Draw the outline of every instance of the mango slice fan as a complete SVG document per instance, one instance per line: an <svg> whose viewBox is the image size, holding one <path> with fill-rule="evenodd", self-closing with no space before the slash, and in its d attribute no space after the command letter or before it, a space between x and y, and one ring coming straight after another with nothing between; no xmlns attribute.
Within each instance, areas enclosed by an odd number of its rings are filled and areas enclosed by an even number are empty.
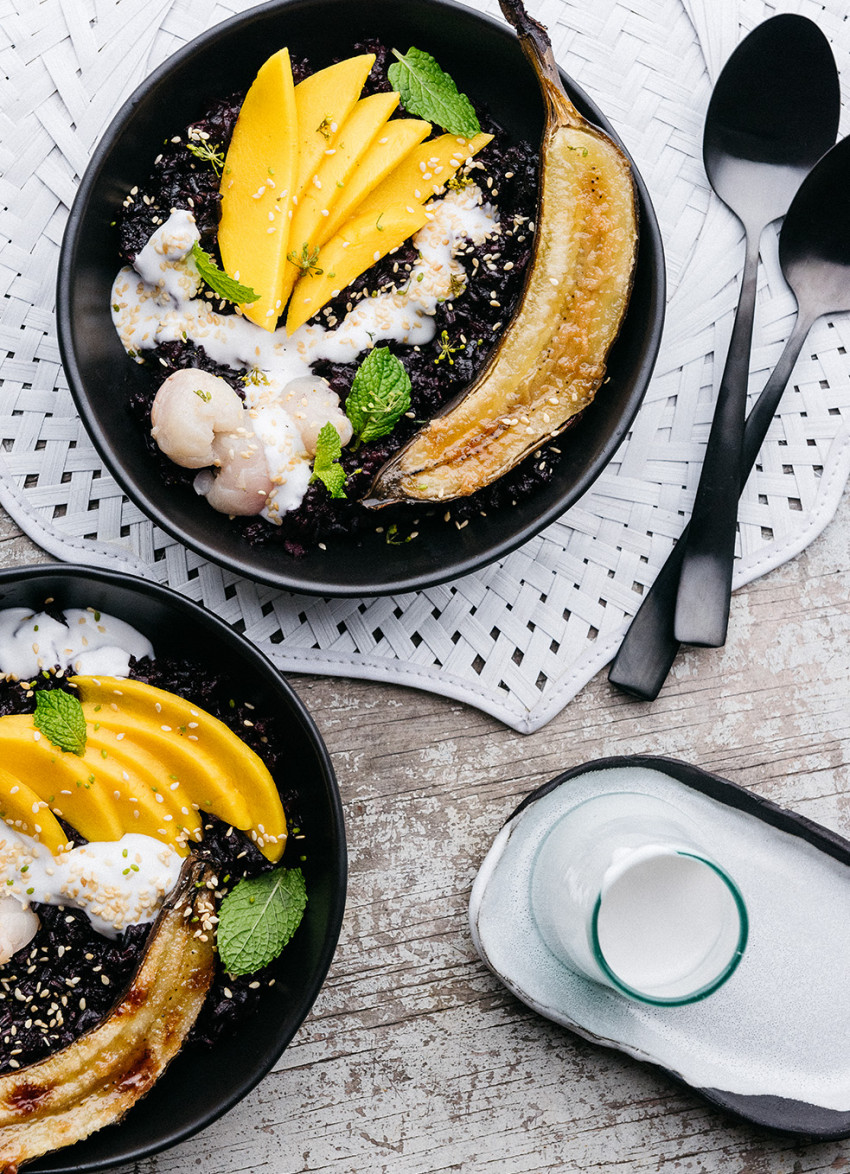
<svg viewBox="0 0 850 1174"><path fill-rule="evenodd" d="M259 295L256 301L240 306L245 317L271 332L285 311L287 332L291 334L360 275L422 227L430 216L426 202L442 190L460 166L490 141L491 135L477 134L471 139L446 134L425 142L432 129L431 122L409 118L391 119L400 99L396 92L359 97L376 57L366 54L343 60L294 85L288 50L283 48L264 63L249 90L236 123L222 173L219 247L225 270Z"/></svg>

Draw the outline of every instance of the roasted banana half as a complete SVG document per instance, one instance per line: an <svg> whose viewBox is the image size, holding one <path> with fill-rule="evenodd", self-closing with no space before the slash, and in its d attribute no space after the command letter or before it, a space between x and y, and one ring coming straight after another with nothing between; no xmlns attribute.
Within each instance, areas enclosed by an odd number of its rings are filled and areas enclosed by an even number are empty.
<svg viewBox="0 0 850 1174"><path fill-rule="evenodd" d="M363 504L378 507L397 502L439 502L470 495L502 476L547 440L558 435L592 400L605 378L607 355L622 323L631 290L637 249L637 202L630 164L618 146L580 115L564 91L546 30L526 13L520 0L500 0L502 11L517 30L522 47L534 67L545 99L546 115L540 161L540 182L534 251L519 308L486 366L464 393L427 424L378 473Z"/></svg>
<svg viewBox="0 0 850 1174"><path fill-rule="evenodd" d="M211 871L207 865L189 858L173 894L161 911L134 979L105 1020L66 1047L43 1060L0 1077L0 1172L14 1174L22 1163L82 1139L107 1124L117 1121L152 1085L179 1050L200 1011L212 979L215 961L212 897L206 883Z"/></svg>

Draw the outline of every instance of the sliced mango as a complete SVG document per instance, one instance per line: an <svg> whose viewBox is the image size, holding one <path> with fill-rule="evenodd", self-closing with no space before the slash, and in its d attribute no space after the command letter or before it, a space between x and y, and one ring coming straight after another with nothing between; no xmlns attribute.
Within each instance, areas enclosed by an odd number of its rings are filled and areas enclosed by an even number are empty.
<svg viewBox="0 0 850 1174"><path fill-rule="evenodd" d="M364 271L422 227L428 218L425 201L440 193L459 167L491 141L492 136L482 133L469 140L447 134L423 143L409 151L400 164L358 204L353 214L320 250L320 273L307 269L297 282L290 299L286 325L290 335Z"/></svg>
<svg viewBox="0 0 850 1174"><path fill-rule="evenodd" d="M282 805L274 780L260 758L223 723L185 699L138 681L115 678L76 677L72 679L86 712L97 713L99 722L125 722L124 730L139 721L170 737L170 746L200 752L197 760L215 763L215 774L203 781L204 790L195 791L195 784L180 777L179 768L186 765L185 753L175 750L174 757L163 757L163 763L182 784L174 795L187 794L198 805L247 832L269 860L276 861L282 855L286 840L286 823ZM240 797L246 805L248 819L237 809ZM200 798L211 800L213 805L205 807ZM134 734L128 731L127 738L132 741ZM240 819L230 819L235 813Z"/></svg>
<svg viewBox="0 0 850 1174"><path fill-rule="evenodd" d="M373 53L346 59L311 75L295 87L295 100L298 129L298 163L295 190L297 198L316 173L325 151L332 148L343 124L353 109L375 60Z"/></svg>
<svg viewBox="0 0 850 1174"><path fill-rule="evenodd" d="M291 334L362 273L423 226L429 215L424 206L416 204L406 208L391 208L377 218L371 213L350 219L339 233L326 243L322 252L323 271L319 274L305 273L296 284L290 301L286 325L287 332Z"/></svg>
<svg viewBox="0 0 850 1174"><path fill-rule="evenodd" d="M372 214L376 217L391 208L424 203L435 195L440 194L460 166L476 154L492 140L492 135L480 133L468 140L448 133L423 143L407 154L399 166L365 198L355 211L356 216Z"/></svg>
<svg viewBox="0 0 850 1174"><path fill-rule="evenodd" d="M18 831L35 839L46 846L55 855L67 847L67 836L43 799L19 778L0 767L0 818Z"/></svg>
<svg viewBox="0 0 850 1174"><path fill-rule="evenodd" d="M320 267L315 239L320 224L344 186L347 176L355 167L358 154L365 150L397 106L398 94L378 94L358 101L357 97L374 60L371 54L341 62L307 79L296 88L301 145L296 193L291 220L287 261L279 292L280 304L285 307L299 274Z"/></svg>
<svg viewBox="0 0 850 1174"><path fill-rule="evenodd" d="M248 92L235 125L221 180L221 218L217 235L224 269L258 294L258 301L241 307L245 317L269 331L274 330L282 307L277 305L286 262L291 207L298 166L298 143L296 101L288 50L283 48L264 63Z"/></svg>
<svg viewBox="0 0 850 1174"><path fill-rule="evenodd" d="M299 196L290 227L290 251L282 289L281 303L285 304L297 279L302 272L310 272L322 266L318 236L352 173L356 169L358 157L363 154L387 122L398 103L399 94L392 92L376 94L358 101L330 147L322 154L316 171Z"/></svg>
<svg viewBox="0 0 850 1174"><path fill-rule="evenodd" d="M172 787L175 779L164 762L121 731L117 732L105 728L98 722L87 724L87 748L101 757L100 771L107 770L114 785L113 796L121 809L125 830L145 834L169 844L182 854L187 852L186 839L199 841L202 835L201 818L185 791Z"/></svg>
<svg viewBox="0 0 850 1174"><path fill-rule="evenodd" d="M286 842L286 820L275 784L260 758L221 722L174 695L138 682L115 678L75 678L86 721L86 747L83 756L62 751L35 727L32 715L8 715L0 720L0 819L44 843L54 853L65 848L67 839L56 817L60 816L89 840L116 841L126 832L146 834L186 854L188 841L202 838L201 812L208 812L249 833L269 860L279 860Z"/></svg>
<svg viewBox="0 0 850 1174"><path fill-rule="evenodd" d="M173 730L166 731L146 720L124 710L89 702L82 705L87 721L100 727L99 732L115 740L115 752L122 753L122 747L128 747L138 764L150 765L158 772L152 783L164 797L166 803L179 803L178 811L183 816L187 798L201 809L243 829L251 827L251 812L243 795L233 787L212 755Z"/></svg>
<svg viewBox="0 0 850 1174"><path fill-rule="evenodd" d="M374 139L339 193L329 215L321 226L315 243L321 246L335 234L340 226L349 218L368 194L396 168L407 154L430 134L432 128L429 122L416 119L394 119L387 123L381 134Z"/></svg>
<svg viewBox="0 0 850 1174"><path fill-rule="evenodd" d="M30 715L10 715L0 719L0 755L9 772L28 782L31 790L49 806L51 812L63 818L89 840L113 840L130 831L150 836L170 845L185 855L185 835L197 832L200 822L198 814L190 807L188 816L184 816L174 794L169 792L166 799L167 774L160 765L118 739L110 732L87 727L87 741L84 756L63 752L36 730Z"/></svg>
<svg viewBox="0 0 850 1174"><path fill-rule="evenodd" d="M469 140L448 133L424 143L431 124L415 119L389 120L399 98L393 93L358 98L376 58L371 53L349 58L321 70L293 87L288 51L283 48L262 66L240 111L222 177L222 214L219 241L224 268L257 291L257 301L241 308L246 317L272 332L291 297L286 329L291 333L348 283L425 223L415 210L442 191L458 168L493 138L482 133Z"/></svg>
<svg viewBox="0 0 850 1174"><path fill-rule="evenodd" d="M115 798L116 779L98 753L87 747L84 756L66 753L52 745L34 726L32 715L8 715L0 719L0 760L8 772L25 781L41 800L46 801L54 814L59 815L89 840L112 840L120 838L125 830L139 830L138 827L125 827L125 819Z"/></svg>

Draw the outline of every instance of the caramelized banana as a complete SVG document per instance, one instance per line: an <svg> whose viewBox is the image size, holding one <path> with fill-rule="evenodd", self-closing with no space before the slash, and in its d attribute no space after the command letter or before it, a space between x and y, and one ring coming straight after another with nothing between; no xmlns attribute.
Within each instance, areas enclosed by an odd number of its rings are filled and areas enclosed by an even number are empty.
<svg viewBox="0 0 850 1174"><path fill-rule="evenodd" d="M517 30L522 47L534 67L546 102L546 118L540 156L540 184L535 245L520 306L486 366L465 392L425 426L379 471L363 504L375 508L400 501L442 501L469 495L498 479L548 439L556 436L591 402L604 379L608 352L619 330L631 290L637 246L637 209L634 183L628 159L608 137L581 117L564 91L546 31L526 13L519 0L499 0L504 14Z"/></svg>
<svg viewBox="0 0 850 1174"><path fill-rule="evenodd" d="M82 1139L103 1126L116 1121L149 1089L178 1051L200 1011L212 978L214 966L213 900L205 883L211 872L208 866L191 858L183 867L181 878L159 916L134 979L106 1019L66 1047L43 1060L0 1077L0 1171L13 1172L22 1163Z"/></svg>

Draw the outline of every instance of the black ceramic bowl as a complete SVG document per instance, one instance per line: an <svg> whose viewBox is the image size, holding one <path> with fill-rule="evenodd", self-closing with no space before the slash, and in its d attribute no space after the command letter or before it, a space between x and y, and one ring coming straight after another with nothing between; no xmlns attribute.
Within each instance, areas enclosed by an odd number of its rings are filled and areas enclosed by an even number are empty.
<svg viewBox="0 0 850 1174"><path fill-rule="evenodd" d="M148 636L156 649L190 657L239 683L240 696L273 715L289 748L290 776L281 782L293 796L306 839L304 868L309 899L304 920L282 956L282 967L275 986L264 989L257 1011L210 1047L186 1046L151 1090L119 1124L106 1127L83 1142L41 1159L26 1168L44 1174L80 1174L135 1161L187 1138L231 1108L268 1073L308 1013L325 978L337 942L345 902L347 863L341 803L332 765L321 738L304 705L270 662L229 626L191 602L166 589L132 577L89 568L49 565L0 571L0 608L25 606L37 609L51 596L59 607L93 607L128 621Z"/></svg>
<svg viewBox="0 0 850 1174"><path fill-rule="evenodd" d="M274 546L251 547L229 522L190 492L176 492L163 484L125 399L137 381L150 379L125 354L110 320L110 288L120 264L115 229L110 227L127 192L146 177L164 139L202 114L211 96L247 87L270 52L283 44L321 67L370 35L405 50L411 45L431 49L473 101L484 104L511 136L535 143L541 139L543 108L537 82L511 29L448 0L275 0L218 26L177 53L138 88L113 121L94 153L71 211L61 251L58 288L59 339L65 368L80 415L107 467L131 499L163 529L204 556L247 577L290 590L326 595L371 595L417 589L463 575L513 550L563 513L590 486L624 439L648 384L660 342L665 288L663 252L656 219L643 181L637 175L641 237L634 290L623 328L609 358L609 382L576 428L564 438L559 467L551 482L514 508L490 512L461 529L443 523L441 511L416 511L418 538L404 545L388 545L380 533L335 542L296 561ZM602 113L571 81L570 92L583 114L610 131Z"/></svg>

